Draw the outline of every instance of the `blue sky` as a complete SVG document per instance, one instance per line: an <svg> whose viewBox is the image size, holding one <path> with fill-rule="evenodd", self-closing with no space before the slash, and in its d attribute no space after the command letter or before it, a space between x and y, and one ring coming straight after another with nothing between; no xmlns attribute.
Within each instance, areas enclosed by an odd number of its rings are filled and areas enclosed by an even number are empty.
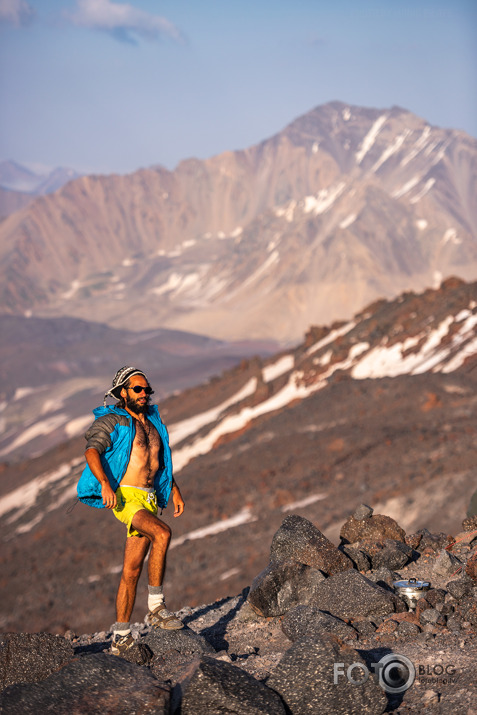
<svg viewBox="0 0 477 715"><path fill-rule="evenodd" d="M228 150L244 148L271 136L300 115L318 105L336 99L352 104L382 108L394 105L405 107L436 125L462 129L477 137L477 2L473 0L329 0L129 0L0 0L0 159L13 159L21 163L71 167L84 172L123 173L158 163L173 169L181 159L193 156L204 158Z"/></svg>

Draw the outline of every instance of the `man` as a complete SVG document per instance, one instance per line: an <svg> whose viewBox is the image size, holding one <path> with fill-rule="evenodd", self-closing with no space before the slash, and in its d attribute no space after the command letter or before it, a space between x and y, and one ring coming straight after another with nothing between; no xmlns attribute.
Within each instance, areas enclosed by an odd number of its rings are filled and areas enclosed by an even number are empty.
<svg viewBox="0 0 477 715"><path fill-rule="evenodd" d="M95 420L85 435L87 442L85 453L87 464L78 483L78 496L81 501L94 507L111 509L116 517L128 527L122 573L116 600L116 622L113 627L112 654L120 655L134 644L130 628L130 620L136 596L137 585L144 561L150 547L148 566L148 620L153 626L168 629L179 629L184 626L177 617L166 609L162 587L167 553L172 531L157 515L158 507L165 508L171 493L174 506L174 517L180 516L184 509L184 501L172 474L172 463L167 430L161 419L156 405L150 405L150 397L153 393L145 373L133 367L125 366L116 373L111 388L105 395L103 406L94 410ZM108 395L119 400L115 406L105 406Z"/></svg>

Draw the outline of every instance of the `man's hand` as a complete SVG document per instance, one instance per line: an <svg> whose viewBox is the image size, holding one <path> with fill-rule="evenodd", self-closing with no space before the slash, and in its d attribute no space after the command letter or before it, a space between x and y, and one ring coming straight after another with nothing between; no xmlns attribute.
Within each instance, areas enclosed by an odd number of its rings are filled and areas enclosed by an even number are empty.
<svg viewBox="0 0 477 715"><path fill-rule="evenodd" d="M183 513L185 504L180 492L179 488L175 482L172 488L172 496L174 507L174 512L173 516L176 517L180 516Z"/></svg>
<svg viewBox="0 0 477 715"><path fill-rule="evenodd" d="M111 487L109 483L107 484L102 484L101 490L102 496L103 505L109 509L116 507L117 503L117 498L115 493Z"/></svg>

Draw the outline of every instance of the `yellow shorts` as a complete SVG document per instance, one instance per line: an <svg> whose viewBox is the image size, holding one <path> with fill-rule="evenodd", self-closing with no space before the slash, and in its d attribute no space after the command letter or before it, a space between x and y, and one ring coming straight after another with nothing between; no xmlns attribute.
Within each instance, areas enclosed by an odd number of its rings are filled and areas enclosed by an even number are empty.
<svg viewBox="0 0 477 715"><path fill-rule="evenodd" d="M154 489L146 489L129 486L121 486L116 490L117 502L117 506L112 510L116 517L128 526L127 537L140 536L139 532L132 527L131 523L136 513L140 510L144 509L156 515L158 510L157 498Z"/></svg>

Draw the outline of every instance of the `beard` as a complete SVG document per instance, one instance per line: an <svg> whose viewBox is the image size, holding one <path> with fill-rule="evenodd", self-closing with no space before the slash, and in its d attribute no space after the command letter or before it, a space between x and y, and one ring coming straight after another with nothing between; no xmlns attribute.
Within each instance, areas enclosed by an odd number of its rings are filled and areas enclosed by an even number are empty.
<svg viewBox="0 0 477 715"><path fill-rule="evenodd" d="M148 412L150 401L150 397L146 395L146 400L143 404L139 404L137 400L128 396L126 400L126 407L132 412L136 414L144 414Z"/></svg>

